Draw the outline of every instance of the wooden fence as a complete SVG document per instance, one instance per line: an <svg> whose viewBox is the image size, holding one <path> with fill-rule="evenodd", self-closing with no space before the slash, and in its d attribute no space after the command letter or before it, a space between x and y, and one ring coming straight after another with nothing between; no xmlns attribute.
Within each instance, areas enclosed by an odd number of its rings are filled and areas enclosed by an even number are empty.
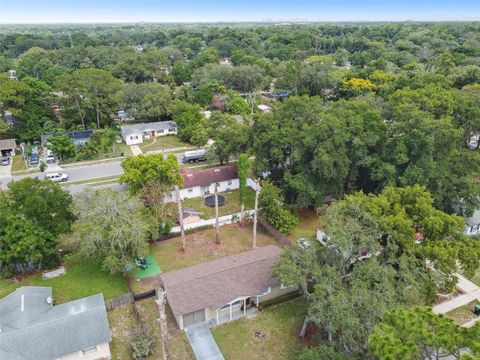
<svg viewBox="0 0 480 360"><path fill-rule="evenodd" d="M137 294L130 293L130 292L108 300L105 300L105 304L107 311L115 309L124 305L134 303L137 301L143 300L152 297L156 297L156 289L152 289L145 292Z"/></svg>
<svg viewBox="0 0 480 360"><path fill-rule="evenodd" d="M259 223L276 239L281 247L289 246L291 245L291 241L287 238L288 237L274 228L264 220L259 217L258 220Z"/></svg>

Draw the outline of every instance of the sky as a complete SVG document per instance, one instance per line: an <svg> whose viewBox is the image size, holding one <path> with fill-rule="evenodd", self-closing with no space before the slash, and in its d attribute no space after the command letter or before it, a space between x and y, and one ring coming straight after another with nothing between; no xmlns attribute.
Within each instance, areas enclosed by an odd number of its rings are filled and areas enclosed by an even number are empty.
<svg viewBox="0 0 480 360"><path fill-rule="evenodd" d="M107 23L130 22L210 22L271 21L276 22L329 21L335 22L342 21L441 21L480 20L480 0L287 0L119 0L0 0L0 24L53 23Z"/></svg>

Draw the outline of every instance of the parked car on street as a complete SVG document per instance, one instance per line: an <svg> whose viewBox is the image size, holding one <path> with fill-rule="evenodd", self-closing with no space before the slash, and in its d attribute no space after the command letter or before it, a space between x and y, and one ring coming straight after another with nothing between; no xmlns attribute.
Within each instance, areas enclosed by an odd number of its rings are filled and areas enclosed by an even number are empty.
<svg viewBox="0 0 480 360"><path fill-rule="evenodd" d="M46 174L46 176L45 177L50 180L56 182L64 182L68 180L68 174L60 173L49 173L51 174Z"/></svg>
<svg viewBox="0 0 480 360"><path fill-rule="evenodd" d="M10 163L10 158L7 156L3 156L1 160L1 165L4 166L8 166Z"/></svg>

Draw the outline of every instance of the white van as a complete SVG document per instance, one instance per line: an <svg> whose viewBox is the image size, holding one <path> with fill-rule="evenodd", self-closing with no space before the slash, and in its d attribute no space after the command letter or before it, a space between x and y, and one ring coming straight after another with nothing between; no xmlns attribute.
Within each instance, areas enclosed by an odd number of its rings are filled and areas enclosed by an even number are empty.
<svg viewBox="0 0 480 360"><path fill-rule="evenodd" d="M49 173L51 174L46 174L46 178L52 181L57 182L64 182L68 180L68 174L58 173Z"/></svg>

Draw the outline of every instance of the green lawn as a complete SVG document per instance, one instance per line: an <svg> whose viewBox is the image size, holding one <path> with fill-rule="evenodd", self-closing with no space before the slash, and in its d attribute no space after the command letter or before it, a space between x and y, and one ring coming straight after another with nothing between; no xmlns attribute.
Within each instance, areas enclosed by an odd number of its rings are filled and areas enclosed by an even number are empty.
<svg viewBox="0 0 480 360"><path fill-rule="evenodd" d="M108 312L109 324L112 331L112 341L110 345L112 360L121 360L132 359L131 340L140 325L135 313L134 304L128 304ZM168 306L166 306L166 310L168 334L168 343L169 359L176 360L196 360L193 352L184 332L180 331ZM155 339L155 346L153 354L144 359L148 360L162 359L162 352L160 340L160 328L158 320L159 312L154 298L150 298L137 303L142 317L149 331L153 332Z"/></svg>
<svg viewBox="0 0 480 360"><path fill-rule="evenodd" d="M480 301L474 301L470 303L444 314L448 317L454 320L454 322L458 325L462 325L475 318L479 316L473 313L474 305L480 303Z"/></svg>
<svg viewBox="0 0 480 360"><path fill-rule="evenodd" d="M226 324L212 328L212 333L221 351L228 360L258 359L265 360L287 360L296 358L298 354L304 346L303 342L296 336L302 324L306 313L306 307L304 301L299 299L260 311L256 317L250 318L242 318ZM261 339L255 336L255 331L261 331L267 336Z"/></svg>
<svg viewBox="0 0 480 360"><path fill-rule="evenodd" d="M239 197L239 189L235 189L230 192L223 192L219 194L225 197L225 203L219 207L219 216L223 216L240 212L241 208ZM204 198L202 197L196 197L198 198L187 199L182 202L183 209L189 208L199 212L199 216L203 219L210 219L215 217L215 207L205 205ZM245 210L249 210L254 209L255 195L254 190L247 186L246 193Z"/></svg>
<svg viewBox="0 0 480 360"><path fill-rule="evenodd" d="M41 272L24 277L17 282L13 282L12 280L0 279L0 298L8 294L17 288L23 286L49 286L53 288L53 293L56 303L63 303L98 293L103 292L104 297L108 299L122 294L128 292L126 284L122 277L118 275L112 275L101 270L99 265L91 261L85 260L81 262L72 262L65 265L67 273L63 276L43 281Z"/></svg>
<svg viewBox="0 0 480 360"><path fill-rule="evenodd" d="M200 231L186 235L186 253L181 253L181 238L177 237L156 243L151 246L151 250L155 255L160 266L164 272L195 265L202 262L214 260L229 255L238 253L250 249L252 245L252 225L248 224L241 226L238 224L233 224L220 227L220 232L221 244L215 244L215 229L209 229ZM257 247L273 244L278 245L277 241L260 225L257 230Z"/></svg>
<svg viewBox="0 0 480 360"><path fill-rule="evenodd" d="M156 150L160 150L176 148L185 147L192 147L192 145L182 140L178 136L172 135L166 135L168 136L163 136L148 140L139 145L144 152Z"/></svg>
<svg viewBox="0 0 480 360"><path fill-rule="evenodd" d="M24 171L26 170L26 166L25 161L22 154L18 154L14 156L12 162L12 166L11 171L14 172L20 171Z"/></svg>
<svg viewBox="0 0 480 360"><path fill-rule="evenodd" d="M316 233L319 226L322 227L324 226L324 219L318 215L316 211L312 209L305 208L297 210L297 215L299 218L299 224L290 230L289 236L288 236L291 241L294 242L301 238L316 238Z"/></svg>

